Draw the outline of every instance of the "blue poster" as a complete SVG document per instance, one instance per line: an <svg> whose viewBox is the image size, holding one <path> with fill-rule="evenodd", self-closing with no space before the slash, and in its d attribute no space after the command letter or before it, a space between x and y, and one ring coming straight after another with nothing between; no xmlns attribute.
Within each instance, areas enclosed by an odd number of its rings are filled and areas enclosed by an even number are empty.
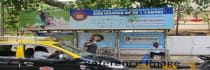
<svg viewBox="0 0 210 70"><path fill-rule="evenodd" d="M85 10L70 10L70 29L169 29L173 28L174 23L173 12L173 8L171 7L165 7L163 8L147 8L129 9L95 9L89 10L91 9Z"/></svg>
<svg viewBox="0 0 210 70"><path fill-rule="evenodd" d="M149 48L153 46L151 45L155 42L158 42L160 45L164 47L164 33L160 32L121 32L120 35L120 47L123 48ZM97 43L98 47L117 47L117 34L113 32L108 32L110 33L99 33L99 34L104 36L104 40L100 42ZM90 39L92 35L96 34L98 33L78 33L78 45L79 47L83 47L85 42L86 42Z"/></svg>
<svg viewBox="0 0 210 70"><path fill-rule="evenodd" d="M83 47L85 42L88 42L86 41L90 40L91 36L95 34L99 34L103 36L104 36L104 40L100 42L97 43L98 47L116 47L116 40L117 42L116 38L117 39L116 35L117 37L116 33L110 32L106 33L78 33L78 45L79 47Z"/></svg>
<svg viewBox="0 0 210 70"><path fill-rule="evenodd" d="M123 48L148 48L152 47L152 46L154 42L158 42L160 45L164 47L164 33L160 32L122 32L120 35L120 47Z"/></svg>

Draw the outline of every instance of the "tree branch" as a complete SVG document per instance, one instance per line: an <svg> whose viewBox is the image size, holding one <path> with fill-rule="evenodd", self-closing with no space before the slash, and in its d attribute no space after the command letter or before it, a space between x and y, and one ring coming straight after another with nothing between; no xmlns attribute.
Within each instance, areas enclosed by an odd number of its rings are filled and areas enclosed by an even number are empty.
<svg viewBox="0 0 210 70"><path fill-rule="evenodd" d="M60 8L63 8L67 5L65 4L64 3L51 0L45 0L44 3L48 4L48 5Z"/></svg>

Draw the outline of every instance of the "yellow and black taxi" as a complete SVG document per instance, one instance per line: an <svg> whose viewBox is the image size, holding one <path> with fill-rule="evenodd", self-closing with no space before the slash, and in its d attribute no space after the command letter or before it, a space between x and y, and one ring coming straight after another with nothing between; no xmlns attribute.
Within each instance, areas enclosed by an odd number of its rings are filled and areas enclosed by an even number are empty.
<svg viewBox="0 0 210 70"><path fill-rule="evenodd" d="M125 66L123 66L122 62L118 59L113 57L98 55L93 54L81 51L76 48L72 47L66 46L57 42L52 41L48 40L40 40L43 38L41 37L40 36L38 40L37 36L35 39L30 39L19 37L12 38L16 40L11 40L8 38L4 37L4 38L0 40L0 70L127 70L129 69ZM42 51L43 51L43 46L45 50L45 53L37 52L41 50L40 47L42 47ZM49 55L50 56L45 55L46 57L39 58L41 54L43 57L44 55L42 54L46 54L47 52Z"/></svg>

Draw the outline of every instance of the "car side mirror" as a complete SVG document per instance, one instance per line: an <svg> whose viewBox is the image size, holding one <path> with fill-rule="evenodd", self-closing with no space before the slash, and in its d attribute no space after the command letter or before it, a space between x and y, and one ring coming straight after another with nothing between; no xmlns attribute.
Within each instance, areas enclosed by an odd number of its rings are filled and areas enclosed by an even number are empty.
<svg viewBox="0 0 210 70"><path fill-rule="evenodd" d="M65 59L64 54L59 54L58 57L60 59Z"/></svg>
<svg viewBox="0 0 210 70"><path fill-rule="evenodd" d="M59 54L58 57L58 59L66 60L71 59L67 54Z"/></svg>

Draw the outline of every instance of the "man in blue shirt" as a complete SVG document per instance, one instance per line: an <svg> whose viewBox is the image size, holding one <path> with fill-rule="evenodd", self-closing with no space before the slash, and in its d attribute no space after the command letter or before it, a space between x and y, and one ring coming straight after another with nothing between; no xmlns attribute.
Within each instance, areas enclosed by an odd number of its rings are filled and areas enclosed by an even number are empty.
<svg viewBox="0 0 210 70"><path fill-rule="evenodd" d="M164 59L165 53L164 51L165 51L163 47L164 46L158 45L160 44L156 42L152 45L154 46L150 48L152 49L150 53L150 58L154 58L154 55L160 55L162 59L163 57Z"/></svg>

